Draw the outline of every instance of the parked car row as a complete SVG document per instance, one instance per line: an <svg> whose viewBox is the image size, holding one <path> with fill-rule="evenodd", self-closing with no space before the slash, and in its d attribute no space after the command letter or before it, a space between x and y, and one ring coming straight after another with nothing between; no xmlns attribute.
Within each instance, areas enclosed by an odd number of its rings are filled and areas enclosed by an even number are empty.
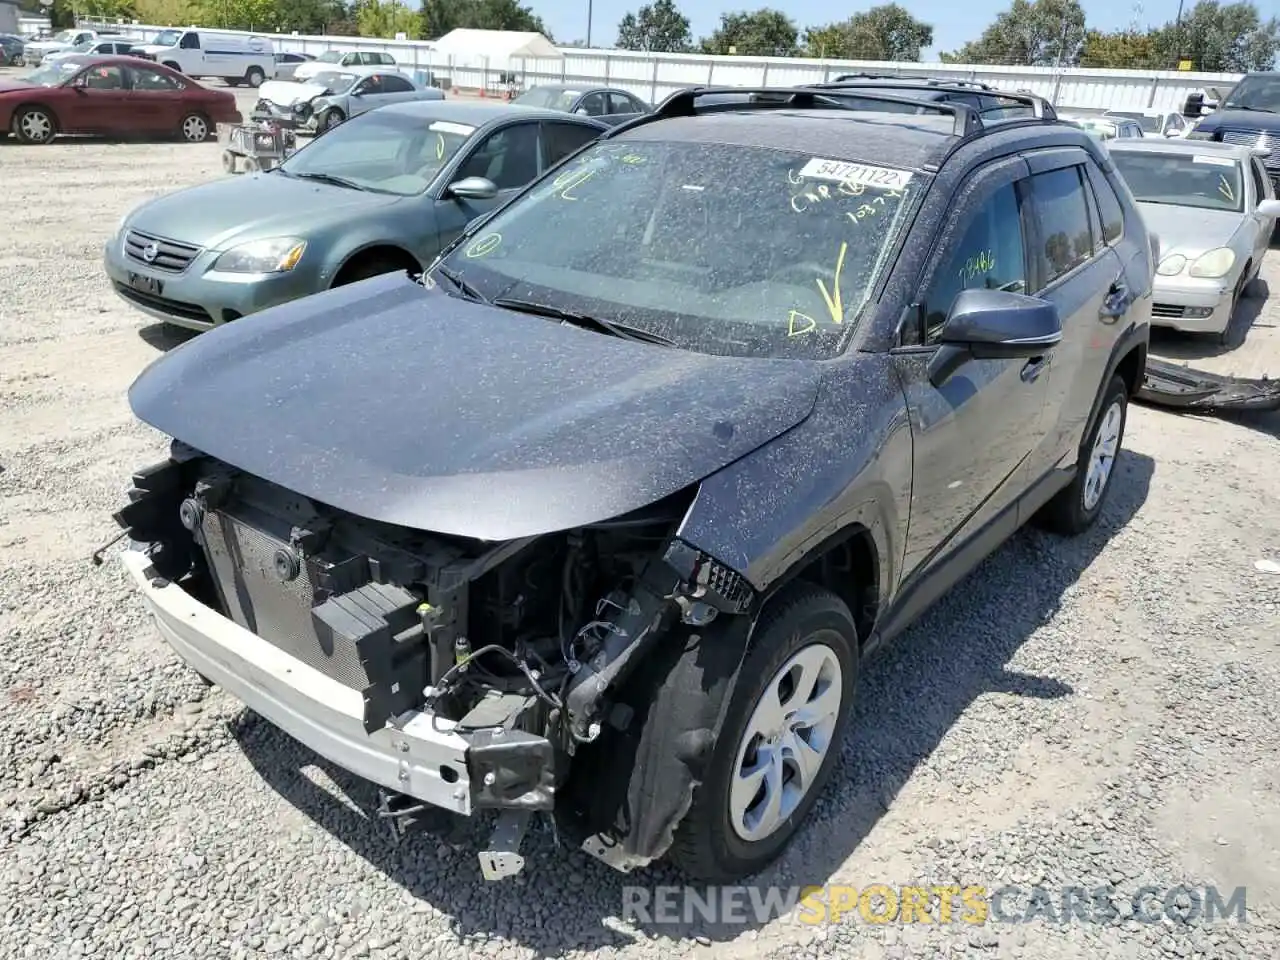
<svg viewBox="0 0 1280 960"><path fill-rule="evenodd" d="M327 758L378 785L382 816L394 822L426 804L464 815L497 809L498 826L479 863L490 880L521 870L520 840L533 814L553 816L563 837L620 871L668 857L697 878L732 883L774 861L806 818L838 761L864 657L893 638L1026 522L1071 535L1093 527L1114 484L1130 400L1142 386L1152 320L1215 333L1258 268L1279 209L1260 147L1168 138L1101 138L1060 120L1044 98L972 85L863 76L790 89L689 88L619 123L577 112L587 91L548 93L542 105L411 101L369 109L316 138L272 172L207 184L146 202L126 215L103 255L114 291L153 318L206 332L149 367L129 389L134 414L174 440L169 459L140 471L117 519L132 543L124 562L167 641L194 669Z"/></svg>

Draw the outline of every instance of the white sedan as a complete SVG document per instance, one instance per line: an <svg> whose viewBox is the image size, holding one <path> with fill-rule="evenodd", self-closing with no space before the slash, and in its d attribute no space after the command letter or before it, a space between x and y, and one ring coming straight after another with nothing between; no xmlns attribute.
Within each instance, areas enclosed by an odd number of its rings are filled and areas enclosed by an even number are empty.
<svg viewBox="0 0 1280 960"><path fill-rule="evenodd" d="M273 80L263 84L259 90L259 100L252 115L292 121L300 127L320 133L333 128L351 117L388 104L410 101L446 99L443 90L420 83L396 69L358 67L323 71L302 82L291 80Z"/></svg>

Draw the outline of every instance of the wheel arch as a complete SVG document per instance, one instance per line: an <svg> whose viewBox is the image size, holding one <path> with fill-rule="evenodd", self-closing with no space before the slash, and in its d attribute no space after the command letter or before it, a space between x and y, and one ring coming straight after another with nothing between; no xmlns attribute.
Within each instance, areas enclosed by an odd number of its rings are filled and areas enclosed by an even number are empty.
<svg viewBox="0 0 1280 960"><path fill-rule="evenodd" d="M57 110L47 102L39 100L28 100L15 105L10 115L9 129L11 129L19 116L28 109L37 108L46 111L54 122L55 131L62 129Z"/></svg>
<svg viewBox="0 0 1280 960"><path fill-rule="evenodd" d="M333 278L330 283L330 288L338 286L345 273L362 264L378 260L396 261L404 265L407 270L422 270L423 266L417 257L399 244L383 240L371 240L352 249L341 261L333 272Z"/></svg>

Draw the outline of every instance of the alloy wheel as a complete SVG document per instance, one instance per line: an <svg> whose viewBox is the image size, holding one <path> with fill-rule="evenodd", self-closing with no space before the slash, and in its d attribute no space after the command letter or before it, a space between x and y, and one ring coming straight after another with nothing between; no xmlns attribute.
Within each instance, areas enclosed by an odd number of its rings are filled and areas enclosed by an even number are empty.
<svg viewBox="0 0 1280 960"><path fill-rule="evenodd" d="M1093 510L1100 500L1108 484L1118 450L1121 423L1123 418L1122 404L1116 400L1106 411L1099 425L1090 454L1083 492L1084 506L1086 510Z"/></svg>
<svg viewBox="0 0 1280 960"><path fill-rule="evenodd" d="M32 143L43 143L51 138L53 134L53 128L51 120L48 115L40 111L30 111L22 116L19 120L19 127L24 137Z"/></svg>
<svg viewBox="0 0 1280 960"><path fill-rule="evenodd" d="M182 125L182 133L185 139L190 142L204 142L208 136L208 124L201 116L192 115L185 118Z"/></svg>
<svg viewBox="0 0 1280 960"><path fill-rule="evenodd" d="M798 808L810 790L829 751L843 705L842 668L834 650L821 642L804 647L784 663L767 685L748 722L737 751L729 793L729 820L739 838L749 842L761 841L776 832Z"/></svg>

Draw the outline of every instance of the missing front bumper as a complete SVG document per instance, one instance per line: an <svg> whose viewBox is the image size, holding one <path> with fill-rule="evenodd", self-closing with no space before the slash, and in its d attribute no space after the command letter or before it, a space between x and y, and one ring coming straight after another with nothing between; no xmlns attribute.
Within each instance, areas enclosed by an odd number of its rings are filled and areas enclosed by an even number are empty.
<svg viewBox="0 0 1280 960"><path fill-rule="evenodd" d="M1269 411L1280 409L1280 382L1268 378L1256 379L1234 378L1148 358L1143 384L1138 393L1139 399L1155 405L1194 412L1211 413L1242 410Z"/></svg>

